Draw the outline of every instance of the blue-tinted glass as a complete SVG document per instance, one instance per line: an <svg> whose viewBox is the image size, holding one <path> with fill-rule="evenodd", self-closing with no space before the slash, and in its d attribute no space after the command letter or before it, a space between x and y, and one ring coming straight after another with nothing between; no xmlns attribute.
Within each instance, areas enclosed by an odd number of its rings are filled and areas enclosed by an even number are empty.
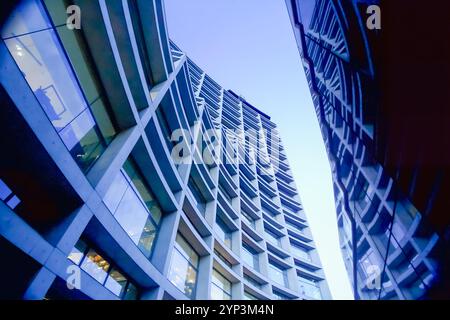
<svg viewBox="0 0 450 320"><path fill-rule="evenodd" d="M128 182L122 172L120 171L116 176L110 187L104 197L103 200L106 205L113 214L114 214L125 192L129 186Z"/></svg>
<svg viewBox="0 0 450 320"><path fill-rule="evenodd" d="M268 268L269 274L269 278L281 285L286 286L287 286L287 279L286 271L281 269L278 267L271 264L269 264L269 270Z"/></svg>
<svg viewBox="0 0 450 320"><path fill-rule="evenodd" d="M317 281L314 280L301 277L298 277L300 292L310 297L317 299L321 299L321 293Z"/></svg>
<svg viewBox="0 0 450 320"><path fill-rule="evenodd" d="M295 245L291 245L291 250L294 255L300 258L310 261L311 259L310 255L309 254L306 249L303 248Z"/></svg>
<svg viewBox="0 0 450 320"><path fill-rule="evenodd" d="M149 215L149 210L135 189L131 185L136 179L131 180L122 170L116 176L111 186L104 196L103 200L106 205L119 223L133 241L148 258L150 256L157 230L156 225Z"/></svg>
<svg viewBox="0 0 450 320"><path fill-rule="evenodd" d="M144 228L147 224L148 214L147 210L143 206L143 205L136 194L132 188L128 188L119 205L114 216L136 245L138 244L142 235Z"/></svg>
<svg viewBox="0 0 450 320"><path fill-rule="evenodd" d="M245 245L243 245L242 256L243 260L254 269L258 271L259 271L259 263L258 254L249 248Z"/></svg>
<svg viewBox="0 0 450 320"><path fill-rule="evenodd" d="M214 269L213 268L212 276L211 295L211 299L214 300L230 300L231 298L231 291L232 285L230 281L224 277L224 276Z"/></svg>
<svg viewBox="0 0 450 320"><path fill-rule="evenodd" d="M312 18L313 13L316 2L316 0L299 0L301 1L296 1L298 6L299 13L299 17L304 26L305 29L309 29Z"/></svg>
<svg viewBox="0 0 450 320"><path fill-rule="evenodd" d="M222 219L218 218L214 227L214 229L219 239L221 239L227 247L232 248L231 234L230 231L223 221Z"/></svg>
<svg viewBox="0 0 450 320"><path fill-rule="evenodd" d="M104 142L83 95L68 60L55 32L51 27L45 12L38 0L28 0L18 7L4 29L4 35L10 36L4 41L7 47L35 96L55 128L60 134L67 147L83 171L87 171L104 150Z"/></svg>
<svg viewBox="0 0 450 320"><path fill-rule="evenodd" d="M128 283L128 285L126 289L126 291L123 297L123 300L136 300L138 297L139 292L138 291L137 287L131 283Z"/></svg>
<svg viewBox="0 0 450 320"><path fill-rule="evenodd" d="M95 125L94 120L90 112L86 109L63 129L61 130L60 135L63 141L69 150L71 150L92 130ZM97 146L99 142L98 138L94 135L92 141L87 141L87 144L93 146Z"/></svg>
<svg viewBox="0 0 450 320"><path fill-rule="evenodd" d="M177 247L173 251L170 269L169 271L168 278L173 284L187 296L190 298L193 298L195 294L195 290L197 274L197 271L192 264L189 263L187 259L182 255Z"/></svg>
<svg viewBox="0 0 450 320"><path fill-rule="evenodd" d="M118 270L114 269L113 268L109 274L107 279L105 283L105 287L107 288L112 292L119 297L121 297L125 290L126 284L127 284L127 280Z"/></svg>
<svg viewBox="0 0 450 320"><path fill-rule="evenodd" d="M84 256L87 247L86 245L82 240L78 240L74 247L72 249L68 257L68 258L76 264L79 265Z"/></svg>
<svg viewBox="0 0 450 320"><path fill-rule="evenodd" d="M102 258L95 250L90 249L83 261L80 267L95 279L102 284L103 284L107 276L107 273L109 269L110 265L107 261Z"/></svg>
<svg viewBox="0 0 450 320"><path fill-rule="evenodd" d="M124 165L124 169L130 179L133 186L138 195L146 206L152 217L155 222L159 224L162 214L160 206L153 193L139 169L134 161L131 158L126 161Z"/></svg>
<svg viewBox="0 0 450 320"><path fill-rule="evenodd" d="M27 0L21 2L14 10L10 15L8 19L5 23L2 30L2 37L3 39L41 30L51 27L50 22L46 19L46 15L41 5L39 0Z"/></svg>
<svg viewBox="0 0 450 320"><path fill-rule="evenodd" d="M244 292L244 300L259 300L258 298L251 294L245 291Z"/></svg>
<svg viewBox="0 0 450 320"><path fill-rule="evenodd" d="M43 31L9 39L5 41L8 48L32 90L55 128L60 131L87 107L86 103L63 52L58 42L55 32L52 30Z"/></svg>

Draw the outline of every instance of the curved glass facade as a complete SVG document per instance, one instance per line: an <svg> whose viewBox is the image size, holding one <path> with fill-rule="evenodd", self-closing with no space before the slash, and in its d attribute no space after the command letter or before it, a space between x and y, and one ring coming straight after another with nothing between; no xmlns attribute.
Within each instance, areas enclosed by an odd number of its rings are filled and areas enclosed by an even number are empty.
<svg viewBox="0 0 450 320"><path fill-rule="evenodd" d="M139 1L75 0L82 12L80 29L67 27L66 0L26 0L17 9L3 29L0 50L2 97L5 102L0 111L1 148L8 151L2 159L0 169L1 220L0 257L21 268L20 277L11 277L1 290L1 296L25 299L325 299L330 297L320 262L276 125L268 116L234 93L223 89L169 40L165 24L163 1ZM308 274L319 293L299 287L298 274ZM300 247L309 254L297 254Z"/></svg>
<svg viewBox="0 0 450 320"><path fill-rule="evenodd" d="M381 30L367 28L366 22L370 17L368 5L378 5L379 1L286 0L287 6L316 111L332 168L340 243L345 264L357 299L418 299L426 297L428 291L439 278L438 271L443 252L447 252L438 234L426 219L426 212L430 212L437 188L432 190L427 209L420 210L421 201L415 201L413 189L419 187L416 173L421 170L420 166L411 167L405 158L395 164L395 174L384 161L390 156L387 152L380 155L384 119L380 117L381 107L379 80L381 67L376 64L375 51ZM404 181L411 181L405 189ZM422 190L422 198L426 193Z"/></svg>

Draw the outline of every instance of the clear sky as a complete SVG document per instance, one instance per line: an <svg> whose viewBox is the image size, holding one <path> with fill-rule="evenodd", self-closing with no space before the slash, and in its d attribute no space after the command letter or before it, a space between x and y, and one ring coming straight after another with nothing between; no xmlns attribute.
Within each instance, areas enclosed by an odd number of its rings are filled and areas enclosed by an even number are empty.
<svg viewBox="0 0 450 320"><path fill-rule="evenodd" d="M167 22L171 39L195 62L216 81L226 89L230 89L241 95L250 103L271 117L278 126L299 191L332 294L334 299L353 299L338 243L335 208L332 190L330 167L296 44L284 0L165 0Z"/></svg>

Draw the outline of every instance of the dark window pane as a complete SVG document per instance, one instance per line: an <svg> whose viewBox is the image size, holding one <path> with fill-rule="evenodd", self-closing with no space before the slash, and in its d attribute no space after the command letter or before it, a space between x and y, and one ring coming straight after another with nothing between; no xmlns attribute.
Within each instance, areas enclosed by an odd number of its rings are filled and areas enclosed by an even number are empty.
<svg viewBox="0 0 450 320"><path fill-rule="evenodd" d="M120 298L125 290L125 288L127 283L127 279L117 270L116 269L112 269L106 281L105 286L107 288L112 292Z"/></svg>

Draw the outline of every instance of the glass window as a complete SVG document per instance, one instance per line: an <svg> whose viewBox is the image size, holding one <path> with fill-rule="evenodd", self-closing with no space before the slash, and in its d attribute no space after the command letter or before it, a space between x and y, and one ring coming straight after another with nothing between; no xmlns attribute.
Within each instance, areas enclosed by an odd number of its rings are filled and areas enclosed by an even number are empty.
<svg viewBox="0 0 450 320"><path fill-rule="evenodd" d="M206 199L202 193L199 187L192 177L190 176L188 180L188 185L191 192L196 202L197 207L200 211L203 215L204 214L207 200Z"/></svg>
<svg viewBox="0 0 450 320"><path fill-rule="evenodd" d="M216 218L216 223L214 227L214 229L219 239L221 239L227 247L231 249L232 247L232 235L229 229L226 225L224 221L219 217Z"/></svg>
<svg viewBox="0 0 450 320"><path fill-rule="evenodd" d="M267 209L263 206L262 209L263 213L276 220L277 220L276 218L278 214L279 213L274 213L271 211Z"/></svg>
<svg viewBox="0 0 450 320"><path fill-rule="evenodd" d="M300 233L301 233L305 232L303 231L303 227L301 227L299 226L287 219L285 219L286 224L290 226L295 230Z"/></svg>
<svg viewBox="0 0 450 320"><path fill-rule="evenodd" d="M273 232L266 229L265 228L266 240L267 240L276 246L281 246L281 238L273 233Z"/></svg>
<svg viewBox="0 0 450 320"><path fill-rule="evenodd" d="M255 220L249 215L244 211L241 211L241 214L243 218L243 220L247 222L251 227L255 228Z"/></svg>
<svg viewBox="0 0 450 320"><path fill-rule="evenodd" d="M262 285L258 282L248 275L244 273L243 276L244 279L251 284L257 288L261 288Z"/></svg>
<svg viewBox="0 0 450 320"><path fill-rule="evenodd" d="M46 30L35 33L4 40L8 48L34 93L56 129L60 131L87 107L81 92L76 84L76 80L74 76L70 71L70 67L64 56L62 49L58 45L56 36L53 30Z"/></svg>
<svg viewBox="0 0 450 320"><path fill-rule="evenodd" d="M222 194L231 205L232 202L232 198L222 185L223 184L219 183L218 187Z"/></svg>
<svg viewBox="0 0 450 320"><path fill-rule="evenodd" d="M105 283L105 287L111 291L116 295L121 297L124 292L126 287L127 281L127 279L117 270L113 268L112 269Z"/></svg>
<svg viewBox="0 0 450 320"><path fill-rule="evenodd" d="M89 110L86 109L69 124L65 128L61 130L60 135L67 148L69 149L72 156L79 165L83 172L87 172L93 164L101 155L105 149L105 146L99 138L98 129L92 116Z"/></svg>
<svg viewBox="0 0 450 320"><path fill-rule="evenodd" d="M283 294L277 291L273 291L273 295L275 298L275 300L290 300L290 298Z"/></svg>
<svg viewBox="0 0 450 320"><path fill-rule="evenodd" d="M268 272L269 278L277 283L287 287L288 283L287 279L287 275L286 270L284 270L277 266L271 263L269 263L269 267Z"/></svg>
<svg viewBox="0 0 450 320"><path fill-rule="evenodd" d="M45 19L45 12L41 5L39 0L28 0L26 1L22 1L17 7L11 14L9 18L5 23L2 30L2 38L6 38L13 37L38 31L52 27L47 19Z"/></svg>
<svg viewBox="0 0 450 320"><path fill-rule="evenodd" d="M169 270L168 279L189 298L195 298L195 290L196 284L198 263L199 259L198 255L189 243L179 234L177 234L175 246L173 251Z"/></svg>
<svg viewBox="0 0 450 320"><path fill-rule="evenodd" d="M110 265L107 261L94 250L93 249L89 249L84 260L81 265L81 268L99 282L103 284L108 274L109 269Z"/></svg>
<svg viewBox="0 0 450 320"><path fill-rule="evenodd" d="M117 134L113 119L113 112L108 100L105 96L104 90L89 56L89 50L84 40L79 33L71 31L64 25L55 28L59 36L76 75L85 97L95 118L101 134L108 145ZM46 6L51 11L50 6L54 5L59 6L53 0L48 0ZM55 9L56 12L61 12L60 9Z"/></svg>
<svg viewBox="0 0 450 320"><path fill-rule="evenodd" d="M257 297L251 294L246 291L244 291L244 295L243 299L246 300L260 300Z"/></svg>
<svg viewBox="0 0 450 320"><path fill-rule="evenodd" d="M259 271L259 258L258 253L248 246L249 245L243 244L242 249L242 257L243 261L257 271Z"/></svg>
<svg viewBox="0 0 450 320"><path fill-rule="evenodd" d="M85 242L80 239L76 244L69 255L68 258L91 276L110 291L121 299L132 300L138 298L138 292L137 287L128 280L125 275L101 256L96 250L89 248Z"/></svg>
<svg viewBox="0 0 450 320"><path fill-rule="evenodd" d="M294 255L305 260L310 261L311 261L311 258L309 252L308 254L308 250L302 247L292 244L291 245L291 250Z"/></svg>
<svg viewBox="0 0 450 320"><path fill-rule="evenodd" d="M381 269L383 268L379 266L382 265L382 262L380 263L376 253L374 252L372 248L370 248L359 258L358 263L358 270L362 270L364 278L366 278L371 277L373 273L369 272L375 267L379 268Z"/></svg>
<svg viewBox="0 0 450 320"><path fill-rule="evenodd" d="M169 151L171 151L173 147L177 142L171 140L172 136L171 130L166 116L162 106L161 104L157 109L156 111L156 115L158 119L158 122L162 131L162 133L165 139L167 147L168 147Z"/></svg>
<svg viewBox="0 0 450 320"><path fill-rule="evenodd" d="M146 255L150 255L149 239L153 239L155 235L155 228L149 218L148 212L147 211L132 188L128 188L119 205L115 213L115 217L116 219L132 240Z"/></svg>
<svg viewBox="0 0 450 320"><path fill-rule="evenodd" d="M212 274L211 295L211 299L214 300L231 300L231 290L232 286L231 282L227 279L215 269L214 268Z"/></svg>
<svg viewBox="0 0 450 320"><path fill-rule="evenodd" d="M119 172L115 177L110 187L104 197L103 201L113 215L116 211L129 185L128 181L123 173Z"/></svg>
<svg viewBox="0 0 450 320"><path fill-rule="evenodd" d="M105 147L105 142L102 138L74 74L54 30L49 28L50 24L39 1L33 1L29 0L14 14L12 19L7 24L3 36L11 36L4 41L7 47L38 101L74 158L84 172L88 170L103 151Z"/></svg>
<svg viewBox="0 0 450 320"><path fill-rule="evenodd" d="M138 293L139 295L138 289L133 283L129 282L125 291L125 293L123 297L123 300L136 300L138 297Z"/></svg>
<svg viewBox="0 0 450 320"><path fill-rule="evenodd" d="M68 257L71 260L76 264L79 265L85 254L87 247L87 246L83 241L79 240L71 251Z"/></svg>
<svg viewBox="0 0 450 320"><path fill-rule="evenodd" d="M220 260L224 262L227 266L231 268L232 267L232 263L227 260L218 250L214 249L214 252Z"/></svg>
<svg viewBox="0 0 450 320"><path fill-rule="evenodd" d="M26 0L13 13L3 29L2 36L11 54L21 71L38 101L74 158L84 172L88 171L117 133L110 116L108 101L101 94L101 86L96 79L96 75L90 66L86 53L86 47L81 39L64 25L53 29L46 12L39 0ZM55 30L57 30L64 47L60 43Z"/></svg>
<svg viewBox="0 0 450 320"><path fill-rule="evenodd" d="M305 295L316 299L322 299L322 298L319 286L317 280L312 279L299 276L298 277L299 286L300 292L301 292Z"/></svg>
<svg viewBox="0 0 450 320"><path fill-rule="evenodd" d="M124 169L131 180L136 190L147 207L148 210L151 214L155 222L159 224L162 214L160 206L153 193L153 192L140 171L137 165L131 157L124 163Z"/></svg>
<svg viewBox="0 0 450 320"><path fill-rule="evenodd" d="M124 169L116 176L110 188L104 197L103 201L110 210L117 220L133 241L146 256L150 256L153 248L153 244L158 231L158 224L162 215L161 209L151 190L148 186L134 162L130 158L124 165Z"/></svg>

